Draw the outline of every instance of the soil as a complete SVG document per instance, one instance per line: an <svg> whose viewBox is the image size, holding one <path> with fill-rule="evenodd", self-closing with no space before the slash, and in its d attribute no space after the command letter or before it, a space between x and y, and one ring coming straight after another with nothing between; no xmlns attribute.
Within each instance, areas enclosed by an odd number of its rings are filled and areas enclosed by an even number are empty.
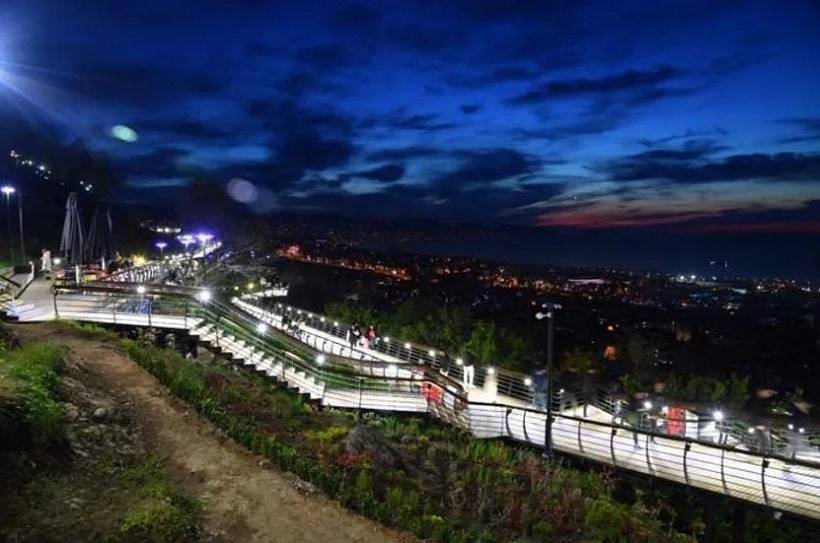
<svg viewBox="0 0 820 543"><path fill-rule="evenodd" d="M134 414L147 451L162 458L171 471L171 479L186 491L204 501L204 526L207 539L215 541L272 542L370 542L415 541L411 536L393 531L349 511L327 498L312 491L310 486L293 476L272 468L264 458L249 452L225 437L219 429L201 418L184 403L176 399L152 376L121 353L116 343L103 338L89 337L50 324L15 325L23 343L47 341L68 346L69 358L79 363L88 379L128 405Z"/></svg>

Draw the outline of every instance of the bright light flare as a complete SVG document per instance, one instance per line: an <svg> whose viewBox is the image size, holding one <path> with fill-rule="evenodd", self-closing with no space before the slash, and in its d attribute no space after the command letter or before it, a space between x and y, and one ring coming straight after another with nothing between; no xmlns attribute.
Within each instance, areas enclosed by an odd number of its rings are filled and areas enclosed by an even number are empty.
<svg viewBox="0 0 820 543"><path fill-rule="evenodd" d="M135 143L138 139L138 135L136 131L127 125L118 124L111 127L108 134L114 139L127 143Z"/></svg>

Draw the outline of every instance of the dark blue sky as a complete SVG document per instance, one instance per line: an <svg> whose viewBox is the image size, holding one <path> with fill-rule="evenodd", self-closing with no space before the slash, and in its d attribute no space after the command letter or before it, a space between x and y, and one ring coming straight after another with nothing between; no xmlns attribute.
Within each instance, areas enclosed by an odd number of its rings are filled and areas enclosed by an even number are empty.
<svg viewBox="0 0 820 543"><path fill-rule="evenodd" d="M222 185L256 212L294 210L546 226L647 228L667 231L820 233L820 8L816 2L597 2L489 1L336 3L245 1L29 1L0 5L0 105L63 126L66 139L80 138L112 159L128 185L127 198L143 201L169 198L193 177L204 176ZM133 143L112 137L114 125L127 125L137 133Z"/></svg>

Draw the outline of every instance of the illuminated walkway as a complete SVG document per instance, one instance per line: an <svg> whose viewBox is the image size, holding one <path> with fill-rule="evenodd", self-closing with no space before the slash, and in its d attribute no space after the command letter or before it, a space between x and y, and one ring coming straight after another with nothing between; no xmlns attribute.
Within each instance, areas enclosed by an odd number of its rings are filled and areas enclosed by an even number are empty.
<svg viewBox="0 0 820 543"><path fill-rule="evenodd" d="M138 285L126 283L94 283L61 288L55 297L45 282L37 279L20 300L27 310L15 313L23 322L59 318L120 325L152 327L169 330L183 330L239 363L265 373L325 406L386 411L424 413L465 430L481 438L505 438L543 448L545 441L546 414L535 407L519 383L523 376L497 371L481 375L480 386L466 387L436 363L437 353L414 352L412 346L394 344L372 349L351 349L333 330L334 322L315 316L315 327L304 322L291 335L283 333L283 317L241 301L230 304L211 299L210 293L160 285ZM556 411L552 428L553 447L559 452L732 497L793 514L820 520L820 463L755 452L738 443L719 444L676 435L655 434L615 423L605 405L565 403L560 396L553 399Z"/></svg>

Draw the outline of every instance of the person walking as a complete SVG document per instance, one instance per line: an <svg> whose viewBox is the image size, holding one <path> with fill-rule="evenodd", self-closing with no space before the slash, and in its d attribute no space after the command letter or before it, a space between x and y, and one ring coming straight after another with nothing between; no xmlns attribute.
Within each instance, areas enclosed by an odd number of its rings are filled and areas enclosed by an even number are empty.
<svg viewBox="0 0 820 543"><path fill-rule="evenodd" d="M48 248L43 248L41 256L41 272L48 276L52 270L52 257L51 252Z"/></svg>
<svg viewBox="0 0 820 543"><path fill-rule="evenodd" d="M641 429L642 425L643 414L633 409L627 408L623 417L624 421L630 426L632 427L633 443L635 449L640 449L641 447L639 443L639 430Z"/></svg>
<svg viewBox="0 0 820 543"><path fill-rule="evenodd" d="M466 363L463 367L463 380L465 388L470 388L474 386L475 366L471 363Z"/></svg>

